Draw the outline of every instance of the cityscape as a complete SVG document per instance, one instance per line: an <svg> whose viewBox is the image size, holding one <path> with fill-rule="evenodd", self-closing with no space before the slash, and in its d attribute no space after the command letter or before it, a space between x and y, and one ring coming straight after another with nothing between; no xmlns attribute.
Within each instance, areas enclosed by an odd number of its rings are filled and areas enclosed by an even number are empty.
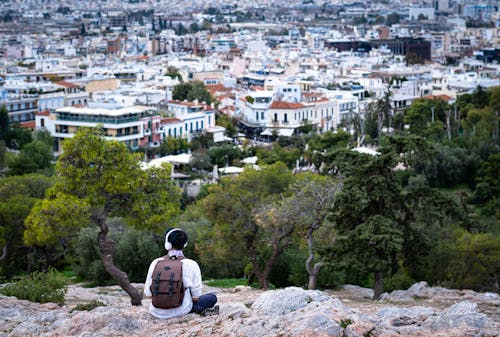
<svg viewBox="0 0 500 337"><path fill-rule="evenodd" d="M500 330L500 38L500 2L496 0L256 0L252 1L150 0L0 0L0 327L1 336L165 336L398 336L497 337ZM178 290L175 301L165 298Z"/></svg>
<svg viewBox="0 0 500 337"><path fill-rule="evenodd" d="M32 129L45 127L56 139L55 151L59 151L59 141L71 136L79 126L102 124L108 129L109 117L115 118L107 132L133 149L158 146L167 137L183 137L188 140L202 132L221 132L215 125L215 114L220 113L238 119L240 133L253 140L269 141L273 135L292 136L304 122L313 124L321 131L336 130L354 115L363 117L371 103L390 91L391 114L404 111L416 98L441 97L451 105L461 93L472 92L476 87L488 88L499 85L500 15L496 1L440 1L317 1L264 1L211 3L209 8L204 1L74 1L4 1L1 8L0 75L0 103L6 106L11 121ZM215 101L175 101L172 96L173 88L182 81L202 81ZM175 77L168 73L167 69L175 70Z"/></svg>

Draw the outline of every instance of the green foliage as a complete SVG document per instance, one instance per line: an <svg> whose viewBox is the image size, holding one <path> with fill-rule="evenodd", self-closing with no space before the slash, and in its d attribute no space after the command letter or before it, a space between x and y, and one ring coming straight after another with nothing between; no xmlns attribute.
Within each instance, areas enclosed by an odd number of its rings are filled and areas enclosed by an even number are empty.
<svg viewBox="0 0 500 337"><path fill-rule="evenodd" d="M64 246L67 244L67 240L71 239L76 233L79 228L89 224L90 208L88 204L85 200L81 200L71 195L59 193L60 194L53 194L49 191L49 197L39 201L35 204L27 218L25 220L24 243L29 246L48 246L60 244Z"/></svg>
<svg viewBox="0 0 500 337"><path fill-rule="evenodd" d="M23 245L24 220L29 214L34 204L39 200L44 197L45 191L53 184L53 179L47 177L42 175L32 174L31 175L15 176L0 179L0 249L5 247L6 251L6 255L4 259L0 260L0 276L4 276L8 278L27 270L29 261L26 257L29 253L30 249Z"/></svg>
<svg viewBox="0 0 500 337"><path fill-rule="evenodd" d="M29 275L23 276L16 281L8 284L4 287L0 289L1 293L7 296L14 296L18 298L40 303L54 302L62 306L64 303L64 297L66 290L65 278L58 273L53 269L51 269L47 272L35 272Z"/></svg>
<svg viewBox="0 0 500 337"><path fill-rule="evenodd" d="M404 122L409 125L410 129L409 128L410 133L418 135L425 135L425 133L432 121L432 110L434 110L434 121L439 120L445 123L445 110L449 108L447 102L441 99L416 99L413 103L407 110L404 116Z"/></svg>
<svg viewBox="0 0 500 337"><path fill-rule="evenodd" d="M169 136L163 140L160 145L156 153L160 156L164 156L177 154L184 153L189 149L190 145L187 139L180 137L173 137Z"/></svg>
<svg viewBox="0 0 500 337"><path fill-rule="evenodd" d="M29 143L24 146L19 154L9 168L9 175L20 175L30 173L38 172L45 169L51 167L51 162L53 158L52 148L45 143L41 141L36 140Z"/></svg>
<svg viewBox="0 0 500 337"><path fill-rule="evenodd" d="M242 262L241 273L245 264L251 261L253 266L253 272L259 279L260 286L266 288L268 273L286 242L288 230L285 224L276 221L268 211L263 209L264 206L270 205L277 200L293 181L293 176L283 163L278 162L259 171L247 168L237 177L223 178L219 186L215 186L210 190L210 194L201 201L201 205L205 209L206 215L212 224L207 226L198 243L200 256L207 254L211 255L213 263L218 265L218 256L231 256L232 260L238 260Z"/></svg>
<svg viewBox="0 0 500 337"><path fill-rule="evenodd" d="M100 258L97 239L98 230L95 228L87 227L80 230L76 242L74 250L75 250L75 258L76 262L73 268L76 274L83 279L88 281L92 286L101 285L108 285L113 284L111 276L106 271Z"/></svg>
<svg viewBox="0 0 500 337"><path fill-rule="evenodd" d="M163 237L159 238L162 240L156 240L152 233L147 231L141 231L133 229L127 229L122 233L118 233L116 240L115 253L114 258L116 263L122 270L126 271L131 282L136 282L143 283L146 275L147 275L149 265L144 261L151 261L160 256L164 255L165 251L163 245Z"/></svg>
<svg viewBox="0 0 500 337"><path fill-rule="evenodd" d="M116 141L109 141L104 138L102 130L97 129L81 128L74 137L65 141L63 145L63 152L57 161L56 168L59 179L53 190L54 200L66 195L77 198L82 206L89 207L91 224L95 224L99 229L99 255L103 261L105 268L130 296L133 305L141 305L142 294L131 285L126 274L119 269L113 260L114 250L114 242L107 237L109 230L109 220L114 217L121 217L129 226L141 229L147 229L158 232L162 232L167 221L179 212L179 205L180 193L171 180L171 172L170 165L145 170L141 168L139 157L129 152L123 143ZM59 223L60 228L73 227L66 218L65 223ZM97 264L95 272L99 272Z"/></svg>
<svg viewBox="0 0 500 337"><path fill-rule="evenodd" d="M76 305L73 309L70 310L70 313L76 311L91 311L96 308L100 306L106 306L106 304L100 301L96 300L93 300L88 303L84 304L80 304Z"/></svg>
<svg viewBox="0 0 500 337"><path fill-rule="evenodd" d="M33 141L31 131L30 129L23 128L16 124L14 124L9 130L5 140L7 147L13 149L17 150L21 150L25 145Z"/></svg>
<svg viewBox="0 0 500 337"><path fill-rule="evenodd" d="M390 154L375 156L339 151L333 158L327 166L336 166L345 177L342 190L337 196L332 216L337 233L335 241L327 250L330 260L343 266L355 264L362 274L379 273L390 275L397 271L397 258L403 247L404 239L404 222L405 206L401 204L401 188L395 182L393 168L395 164L394 156Z"/></svg>
<svg viewBox="0 0 500 337"><path fill-rule="evenodd" d="M112 230L110 236L116 243L114 255L114 260L118 267L126 272L131 282L137 282L142 283L147 273L149 262L160 256L164 255L163 243L150 232L144 231L118 226ZM105 270L99 255L98 244L97 240L98 232L95 228L88 227L80 230L75 245L76 262L74 268L77 275L93 285L107 285L115 283Z"/></svg>
<svg viewBox="0 0 500 337"><path fill-rule="evenodd" d="M466 182L469 186L474 186L474 178L478 168L479 158L477 154L465 148L439 144L434 144L435 149L432 157L421 157L417 158L414 167L416 172L425 176L431 186L436 186L449 187Z"/></svg>
<svg viewBox="0 0 500 337"><path fill-rule="evenodd" d="M485 213L495 215L497 219L500 218L499 202L500 196L500 180L498 176L500 169L500 153L489 156L488 160L482 163L478 174L476 178L476 187L474 193L474 203L483 204Z"/></svg>
<svg viewBox="0 0 500 337"><path fill-rule="evenodd" d="M4 140L0 140L0 177L3 176L3 171L6 165L6 150L5 142Z"/></svg>
<svg viewBox="0 0 500 337"><path fill-rule="evenodd" d="M238 131L237 126L237 119L233 117L233 118L225 114L219 113L216 116L216 124L225 128L226 130L226 135L229 137L237 136L236 135Z"/></svg>
<svg viewBox="0 0 500 337"><path fill-rule="evenodd" d="M243 158L243 155L241 151L238 147L231 145L221 145L223 146L218 146L210 148L207 153L212 163L219 166L219 167L223 167L227 165L231 165L234 160Z"/></svg>
<svg viewBox="0 0 500 337"><path fill-rule="evenodd" d="M300 158L303 153L300 149L293 147L282 148L279 143L275 143L271 148L257 148L256 153L260 163L268 164L269 165L278 162L282 162L286 164L288 168L292 168L296 166L296 161Z"/></svg>
<svg viewBox="0 0 500 337"><path fill-rule="evenodd" d="M389 277L384 280L384 291L386 292L390 292L394 290L405 290L415 283L415 280L400 270L395 274Z"/></svg>
<svg viewBox="0 0 500 337"><path fill-rule="evenodd" d="M8 113L6 106L3 103L0 107L0 140L7 141L8 139L8 134L10 129L10 125Z"/></svg>
<svg viewBox="0 0 500 337"><path fill-rule="evenodd" d="M449 283L451 287L462 289L464 288L479 291L499 291L500 267L500 240L498 236L491 233L484 233L472 234L460 229L458 234L456 244L448 247L451 251L451 256L447 266Z"/></svg>
<svg viewBox="0 0 500 337"><path fill-rule="evenodd" d="M167 71L165 74L165 76L171 77L173 79L177 78L178 80L182 82L182 76L179 72L177 68L169 66L167 69Z"/></svg>
<svg viewBox="0 0 500 337"><path fill-rule="evenodd" d="M212 101L210 94L202 82L198 81L188 82L181 83L175 86L172 93L172 98L176 100L184 100L193 101L197 99L200 102L205 102L209 105Z"/></svg>
<svg viewBox="0 0 500 337"><path fill-rule="evenodd" d="M161 231L163 227L163 223L178 212L179 191L173 186L170 177L170 170L168 166L145 170L141 170L139 158L129 153L123 143L105 140L97 129L84 129L76 134L74 138L64 143L64 150L56 165L57 170L61 178L60 183L56 185L57 191L73 195L86 200L91 207L106 207L109 216L123 216L131 225L154 229Z"/></svg>
<svg viewBox="0 0 500 337"><path fill-rule="evenodd" d="M349 134L346 132L340 130L335 132L328 131L322 134L314 136L308 143L309 152L311 153L315 151L327 151L338 148L346 148L349 138Z"/></svg>
<svg viewBox="0 0 500 337"><path fill-rule="evenodd" d="M340 319L339 322L338 322L341 327L341 328L346 329L349 325L353 324L353 321L350 319Z"/></svg>
<svg viewBox="0 0 500 337"><path fill-rule="evenodd" d="M233 288L240 285L247 285L247 280L245 279L234 278L232 279L217 279L208 280L204 283L210 287L227 288Z"/></svg>

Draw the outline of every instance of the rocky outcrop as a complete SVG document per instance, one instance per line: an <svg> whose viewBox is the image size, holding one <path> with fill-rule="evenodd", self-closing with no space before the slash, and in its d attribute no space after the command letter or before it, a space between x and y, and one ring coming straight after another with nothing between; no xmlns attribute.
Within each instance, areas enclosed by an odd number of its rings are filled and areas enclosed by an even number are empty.
<svg viewBox="0 0 500 337"><path fill-rule="evenodd" d="M416 284L406 291L404 296L412 299L408 303L396 305L388 300L374 302L366 300L367 290L350 286L335 292L309 291L294 287L264 292L246 287L225 290L219 289L205 289L217 293L221 312L218 316L203 317L192 314L168 320L158 320L151 316L147 309L149 302L145 300L142 307L132 307L126 294L117 287L87 288L71 286L68 291L65 306L60 307L55 304L39 304L0 295L0 337L13 336L193 336L249 336L256 337L285 336L383 337L402 336L420 336L446 337L476 336L489 337L498 336L500 325L496 317L484 313L485 309L491 308L491 313L498 309L498 296L494 294L483 294L467 291L456 300L456 290L431 288L424 284ZM87 303L96 300L105 304L90 311L74 310L77 303ZM444 296L449 296L450 304L443 305ZM437 303L430 295L438 296L442 300Z"/></svg>

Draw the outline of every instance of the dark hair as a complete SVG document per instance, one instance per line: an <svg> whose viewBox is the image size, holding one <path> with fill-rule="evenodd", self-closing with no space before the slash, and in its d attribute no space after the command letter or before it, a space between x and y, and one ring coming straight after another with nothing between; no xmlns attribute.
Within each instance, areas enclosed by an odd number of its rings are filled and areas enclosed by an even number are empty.
<svg viewBox="0 0 500 337"><path fill-rule="evenodd" d="M182 250L187 242L188 241L188 237L186 233L182 230L179 229L171 232L168 237L168 241L172 244L172 248L178 250Z"/></svg>

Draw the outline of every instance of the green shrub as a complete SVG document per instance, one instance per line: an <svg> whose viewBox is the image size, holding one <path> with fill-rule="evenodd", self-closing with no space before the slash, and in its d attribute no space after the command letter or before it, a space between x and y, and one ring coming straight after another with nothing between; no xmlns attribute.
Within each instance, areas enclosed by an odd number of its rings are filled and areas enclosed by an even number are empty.
<svg viewBox="0 0 500 337"><path fill-rule="evenodd" d="M159 257L166 254L163 244L156 241L152 233L147 231L140 231L132 229L127 229L122 235L115 239L116 243L115 250L114 259L116 263L122 270L126 272L131 282L139 282L141 283L145 281L150 262Z"/></svg>
<svg viewBox="0 0 500 337"><path fill-rule="evenodd" d="M415 283L415 280L403 272L401 271L400 271L395 274L389 277L385 278L384 283L384 291L389 292L396 290L402 289L405 290Z"/></svg>
<svg viewBox="0 0 500 337"><path fill-rule="evenodd" d="M77 311L90 311L100 306L106 306L106 304L100 301L94 300L91 301L91 302L84 304L79 304L74 307L70 312Z"/></svg>
<svg viewBox="0 0 500 337"><path fill-rule="evenodd" d="M206 280L205 284L212 287L227 288L233 288L239 285L247 285L247 280L242 278L243 279L224 279Z"/></svg>
<svg viewBox="0 0 500 337"><path fill-rule="evenodd" d="M132 229L127 229L122 232L118 229L114 229L110 234L110 238L115 241L115 250L113 258L116 265L127 274L131 282L144 282L151 261L165 254L164 249L160 243L156 241L152 234L147 231L140 231ZM105 285L114 284L114 281L106 271L100 258L97 238L98 230L93 228L85 228L80 231L76 245L76 262L74 269L77 275L85 280L90 281L92 285Z"/></svg>
<svg viewBox="0 0 500 337"><path fill-rule="evenodd" d="M6 286L0 289L0 293L1 293L7 296L14 296L18 298L40 303L54 302L60 305L64 305L64 297L66 290L66 284L64 276L58 273L53 269L51 269L47 272L36 272L32 274L23 276L18 280L12 283L7 284Z"/></svg>
<svg viewBox="0 0 500 337"><path fill-rule="evenodd" d="M83 228L79 233L75 248L76 258L76 262L73 268L76 274L83 279L89 281L93 285L109 285L113 283L110 275L106 272L103 264L100 258L98 247L98 242L97 238L98 230L97 228Z"/></svg>

